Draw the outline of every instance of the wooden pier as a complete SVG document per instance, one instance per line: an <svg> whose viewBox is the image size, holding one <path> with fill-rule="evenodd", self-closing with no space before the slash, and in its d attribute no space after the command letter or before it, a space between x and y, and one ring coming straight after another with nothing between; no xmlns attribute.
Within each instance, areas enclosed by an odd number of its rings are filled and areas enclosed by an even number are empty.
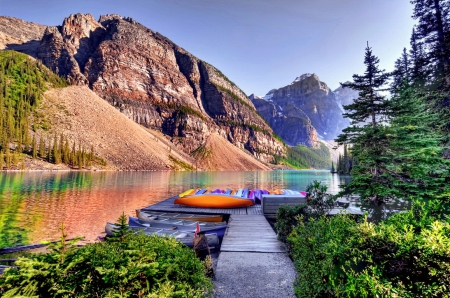
<svg viewBox="0 0 450 298"><path fill-rule="evenodd" d="M227 232L223 240L221 247L221 252L255 252L278 253L286 252L284 245L277 238L277 236L271 226L263 215L231 215Z"/></svg>
<svg viewBox="0 0 450 298"><path fill-rule="evenodd" d="M223 209L199 208L177 205L173 203L174 197L145 208L149 210L168 212L176 212L214 214L225 214L229 215L227 231L220 247L220 252L215 270L215 298L242 297L256 298L277 297L296 298L293 286L296 274L295 268L286 251L284 244L278 240L277 236L264 215L260 204L249 207ZM273 214L275 205L270 208Z"/></svg>

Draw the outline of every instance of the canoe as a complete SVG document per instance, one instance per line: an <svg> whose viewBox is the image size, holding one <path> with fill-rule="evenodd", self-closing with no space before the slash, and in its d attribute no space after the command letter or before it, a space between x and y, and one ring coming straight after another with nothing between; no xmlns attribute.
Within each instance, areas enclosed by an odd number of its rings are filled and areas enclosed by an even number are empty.
<svg viewBox="0 0 450 298"><path fill-rule="evenodd" d="M183 225L195 225L197 221L200 225L202 227L213 227L227 225L226 222L208 222L197 220L198 221L186 220L180 218L166 217L158 215L156 215L143 211L142 211L138 213L138 218L144 221L148 221L157 223L158 222L163 223L167 223Z"/></svg>
<svg viewBox="0 0 450 298"><path fill-rule="evenodd" d="M195 194L199 189L190 189L186 191L180 194L179 193L179 197L183 197L183 196Z"/></svg>
<svg viewBox="0 0 450 298"><path fill-rule="evenodd" d="M245 207L254 205L254 200L246 198L241 197L237 195L213 194L205 194L199 195L186 196L182 198L178 198L174 200L175 205L176 204L194 207L205 208L230 208ZM240 192L242 195L242 188Z"/></svg>
<svg viewBox="0 0 450 298"><path fill-rule="evenodd" d="M147 227L143 226L139 227L134 227L128 226L131 230L136 232L141 232L147 235L155 235L163 237L174 237L176 240L181 242L187 246L193 248L194 233L190 232L186 232L175 230L166 230L159 228ZM219 236L214 233L210 233L205 235L207 239L209 247L218 247L220 243ZM114 224L108 222L105 227L105 231L108 236L112 236L114 231L119 227Z"/></svg>
<svg viewBox="0 0 450 298"><path fill-rule="evenodd" d="M206 190L208 189L203 189L205 188L199 190L194 194L197 195L203 194L208 191Z"/></svg>
<svg viewBox="0 0 450 298"><path fill-rule="evenodd" d="M223 219L223 215L205 214L182 213L180 213L160 212L144 209L139 209L141 210L136 210L136 217L139 217L139 212L142 212L141 211L154 216L159 216L184 220L194 221L211 222L221 222L225 219Z"/></svg>
<svg viewBox="0 0 450 298"><path fill-rule="evenodd" d="M128 225L131 227L145 227L160 228L166 230L174 230L186 232L191 232L191 233L195 232L196 227L196 223L188 225L183 225L168 223L155 222L147 221L136 218L129 216L129 220ZM217 234L220 240L224 237L225 232L227 228L227 225L220 226L206 227L200 223L200 231L206 234Z"/></svg>

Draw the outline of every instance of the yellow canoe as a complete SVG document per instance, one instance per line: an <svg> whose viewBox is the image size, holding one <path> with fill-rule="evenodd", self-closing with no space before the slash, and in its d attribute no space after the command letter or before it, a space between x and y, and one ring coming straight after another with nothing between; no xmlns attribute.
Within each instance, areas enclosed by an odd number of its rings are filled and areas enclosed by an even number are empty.
<svg viewBox="0 0 450 298"><path fill-rule="evenodd" d="M221 194L202 194L204 195L183 196L185 197L175 199L173 203L187 206L203 208L230 208L245 207L254 205L254 200L240 197Z"/></svg>

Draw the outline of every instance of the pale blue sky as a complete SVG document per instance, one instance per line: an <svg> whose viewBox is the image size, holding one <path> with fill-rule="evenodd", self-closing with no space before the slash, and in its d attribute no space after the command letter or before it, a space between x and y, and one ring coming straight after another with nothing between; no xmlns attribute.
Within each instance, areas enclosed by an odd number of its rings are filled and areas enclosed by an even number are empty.
<svg viewBox="0 0 450 298"><path fill-rule="evenodd" d="M414 22L411 18L412 7L408 0L131 0L127 1L109 0L76 0L72 1L60 0L16 0L12 1L0 0L0 15L13 16L24 20L47 25L60 25L65 17L75 13L90 13L97 19L102 14L115 13L133 18L147 27L164 35L199 58L217 67L247 94L265 95L269 90L287 85L298 76L306 72L315 73L334 90L340 83L351 79L352 74L364 72L363 57L367 40L375 53L381 59L381 67L391 71L395 61L400 55L403 47L408 47L410 35Z"/></svg>

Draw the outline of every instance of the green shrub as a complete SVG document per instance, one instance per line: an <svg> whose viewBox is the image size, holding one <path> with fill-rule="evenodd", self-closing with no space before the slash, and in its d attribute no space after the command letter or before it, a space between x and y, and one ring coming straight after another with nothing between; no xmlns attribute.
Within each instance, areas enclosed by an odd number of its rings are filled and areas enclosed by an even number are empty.
<svg viewBox="0 0 450 298"><path fill-rule="evenodd" d="M294 228L288 239L291 246L291 252L298 274L295 284L295 290L298 297L449 297L450 273L450 219L434 215L425 204L415 203L411 211L396 214L379 224L370 223L366 220L357 224L350 216L340 215L328 218L323 217L305 222L300 221L298 226Z"/></svg>
<svg viewBox="0 0 450 298"><path fill-rule="evenodd" d="M202 297L207 296L213 284L205 275L205 265L197 259L193 251L174 239L140 234L131 234L126 236L124 242L116 241L109 241L86 245L80 248L72 247L63 250L59 249L47 254L39 254L24 258L20 258L16 263L19 269L9 269L0 279L0 296L5 297L144 297Z"/></svg>
<svg viewBox="0 0 450 298"><path fill-rule="evenodd" d="M298 224L298 218L297 216L303 213L303 210L306 205L300 205L293 207L286 205L282 205L284 206L280 206L277 212L276 219L275 227L277 230L278 239L281 241L286 242L289 235L292 231L294 227Z"/></svg>
<svg viewBox="0 0 450 298"><path fill-rule="evenodd" d="M327 186L320 183L320 181L315 180L307 186L306 191L308 194L308 204L307 202L308 207L307 218L318 218L328 214L334 208L336 204L337 197L327 193Z"/></svg>

